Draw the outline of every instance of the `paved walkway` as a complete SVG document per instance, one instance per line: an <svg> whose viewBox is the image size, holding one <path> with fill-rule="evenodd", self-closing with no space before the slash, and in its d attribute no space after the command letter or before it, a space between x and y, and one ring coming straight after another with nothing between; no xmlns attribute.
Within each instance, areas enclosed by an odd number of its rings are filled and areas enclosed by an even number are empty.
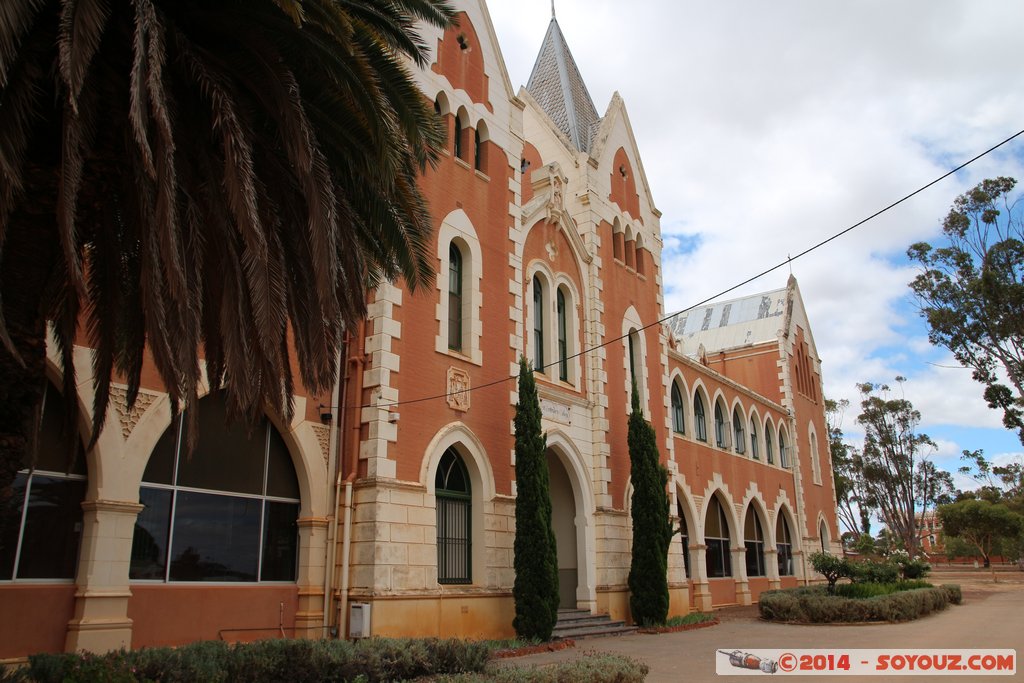
<svg viewBox="0 0 1024 683"><path fill-rule="evenodd" d="M520 666L539 666L580 658L590 652L607 652L623 654L646 663L651 669L646 681L653 683L688 681L754 680L746 677L717 676L715 672L715 650L771 648L814 649L840 648L909 649L960 648L1016 649L1018 657L1024 656L1024 592L1017 586L971 590L965 585L965 603L909 623L841 626L799 626L768 623L757 620L749 608L738 608L738 615L725 611L723 622L715 627L672 634L623 636L580 641L575 648L506 660L510 664ZM845 681L883 681L886 677L826 676L822 677L800 676L799 681L826 680L841 683ZM946 681L997 681L1010 679L1000 676L943 676ZM1018 660L1016 680L1024 680L1024 669ZM921 675L897 680L922 680Z"/></svg>

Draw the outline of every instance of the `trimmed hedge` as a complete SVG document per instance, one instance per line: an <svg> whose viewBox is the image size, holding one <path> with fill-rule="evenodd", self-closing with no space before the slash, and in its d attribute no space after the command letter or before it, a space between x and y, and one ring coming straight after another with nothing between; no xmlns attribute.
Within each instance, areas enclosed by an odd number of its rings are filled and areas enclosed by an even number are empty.
<svg viewBox="0 0 1024 683"><path fill-rule="evenodd" d="M909 589L869 598L849 598L828 594L826 586L813 586L763 592L760 596L759 608L762 618L776 621L822 623L882 621L894 622L909 621L946 608L950 603L960 604L959 586L950 586Z"/></svg>
<svg viewBox="0 0 1024 683"><path fill-rule="evenodd" d="M421 676L483 671L491 653L486 644L450 639L374 639L352 642L331 640L269 640L233 645L215 641L195 643L178 648L149 648L132 651L119 651L102 655L82 654L40 654L29 657L29 666L19 671L20 680L35 683L89 682L118 683L140 683L151 681L166 683L255 683L285 681L293 683L341 683L347 681L402 681Z"/></svg>
<svg viewBox="0 0 1024 683"><path fill-rule="evenodd" d="M437 681L451 683L642 683L650 669L645 664L621 655L584 652L580 659L555 665L536 668L514 666L498 667L490 667L486 673L438 677Z"/></svg>
<svg viewBox="0 0 1024 683"><path fill-rule="evenodd" d="M860 583L840 584L835 587L834 594L846 598L864 599L886 595L901 591L934 587L930 583L920 580L912 581L899 581L891 583Z"/></svg>

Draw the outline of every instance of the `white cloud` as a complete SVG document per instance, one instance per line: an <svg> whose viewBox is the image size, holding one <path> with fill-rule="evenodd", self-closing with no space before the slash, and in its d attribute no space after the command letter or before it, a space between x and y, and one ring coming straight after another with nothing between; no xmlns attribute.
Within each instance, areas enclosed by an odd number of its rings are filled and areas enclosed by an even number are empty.
<svg viewBox="0 0 1024 683"><path fill-rule="evenodd" d="M981 6L957 0L864 1L856 3L779 0L770 3L651 0L627 5L609 0L557 0L558 20L600 113L616 89L624 97L665 233L666 310L671 311L693 304L852 225L1017 130L1024 101L1019 64L1019 27L1024 24L1024 3L996 0ZM998 174L1024 178L1019 142L1012 152L993 155L791 265L801 287L824 368L827 395L858 400L854 382L908 376L907 393L925 419L924 429L937 424L1000 428L999 414L987 408L968 371L937 368L921 361L939 358L924 341L927 332L906 304L914 271L902 258L912 241L935 239L952 198L982 178ZM548 0L494 1L489 5L515 89L526 82L551 14ZM745 288L741 293L780 287L789 273L785 267Z"/></svg>

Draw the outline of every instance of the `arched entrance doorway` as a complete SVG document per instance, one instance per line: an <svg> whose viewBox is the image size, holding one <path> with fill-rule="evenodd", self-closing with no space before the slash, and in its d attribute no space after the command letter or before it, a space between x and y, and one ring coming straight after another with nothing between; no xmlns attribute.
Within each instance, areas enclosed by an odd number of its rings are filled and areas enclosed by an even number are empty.
<svg viewBox="0 0 1024 683"><path fill-rule="evenodd" d="M552 526L556 539L559 585L559 609L575 609L577 605L577 591L579 580L577 532L575 521L577 504L569 474L557 453L549 448L547 453L550 481L550 493L552 508Z"/></svg>

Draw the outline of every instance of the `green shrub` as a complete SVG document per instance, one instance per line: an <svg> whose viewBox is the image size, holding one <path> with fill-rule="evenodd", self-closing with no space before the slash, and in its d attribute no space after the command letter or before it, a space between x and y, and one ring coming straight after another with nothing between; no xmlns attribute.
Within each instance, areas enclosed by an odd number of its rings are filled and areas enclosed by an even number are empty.
<svg viewBox="0 0 1024 683"><path fill-rule="evenodd" d="M844 558L823 552L815 552L810 555L809 559L814 570L825 577L828 583L829 592L833 592L837 581L842 578L851 576L851 563Z"/></svg>
<svg viewBox="0 0 1024 683"><path fill-rule="evenodd" d="M912 590L920 588L929 588L933 585L923 581L918 580L914 581L899 581L892 583L857 583L836 585L835 594L847 598L865 599L889 594L901 591Z"/></svg>
<svg viewBox="0 0 1024 683"><path fill-rule="evenodd" d="M818 623L878 621L908 621L946 608L949 603L955 603L954 591L943 587L914 587L871 597L852 598L829 594L825 587L815 586L761 593L759 607L762 618L773 620ZM862 591L870 592L876 589L853 583L854 588L840 587L855 593Z"/></svg>
<svg viewBox="0 0 1024 683"><path fill-rule="evenodd" d="M703 623L715 620L715 617L712 613L696 612L691 612L685 615L671 617L666 621L665 626L672 627Z"/></svg>
<svg viewBox="0 0 1024 683"><path fill-rule="evenodd" d="M451 639L392 639L374 638L351 643L345 641L269 640L231 646L221 642L200 642L177 648L149 648L130 652L120 651L102 655L80 654L36 655L31 657L27 674L30 680L40 683L86 682L119 683L140 683L151 680L166 683L207 682L255 683L285 681L292 683L340 683L344 681L398 681L424 676L482 671L488 662L490 650L485 644Z"/></svg>
<svg viewBox="0 0 1024 683"><path fill-rule="evenodd" d="M955 584L944 584L939 587L946 592L950 602L953 604L958 605L962 603L962 594L960 586Z"/></svg>
<svg viewBox="0 0 1024 683"><path fill-rule="evenodd" d="M900 579L900 567L893 562L886 560L877 561L871 560L855 561L849 563L850 571L848 575L855 583L893 584Z"/></svg>
<svg viewBox="0 0 1024 683"><path fill-rule="evenodd" d="M584 652L579 660L538 668L512 666L492 667L484 674L475 674L441 677L436 680L452 683L642 683L650 670L644 663L619 655Z"/></svg>

